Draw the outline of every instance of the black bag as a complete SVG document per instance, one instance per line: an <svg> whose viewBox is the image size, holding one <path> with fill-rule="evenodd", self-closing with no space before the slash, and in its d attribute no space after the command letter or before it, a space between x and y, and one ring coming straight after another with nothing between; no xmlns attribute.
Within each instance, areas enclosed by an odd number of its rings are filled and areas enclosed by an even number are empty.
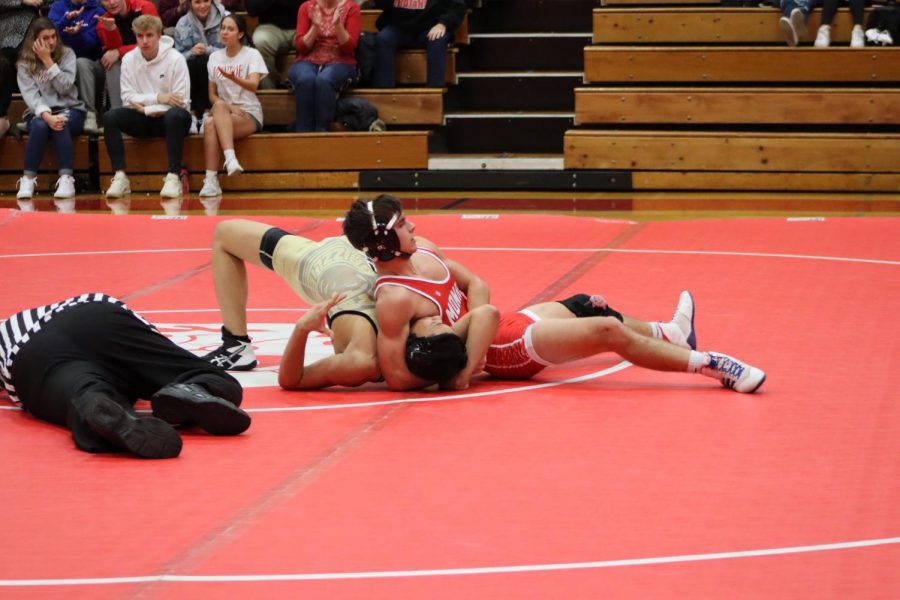
<svg viewBox="0 0 900 600"><path fill-rule="evenodd" d="M379 117L377 108L370 102L362 98L353 96L347 96L339 99L336 106L335 121L342 129L353 131L381 131L385 130L384 123Z"/></svg>
<svg viewBox="0 0 900 600"><path fill-rule="evenodd" d="M887 32L890 36L894 45L900 44L900 6L893 4L882 6L877 6L873 8L866 25L866 30L876 30L880 32Z"/></svg>

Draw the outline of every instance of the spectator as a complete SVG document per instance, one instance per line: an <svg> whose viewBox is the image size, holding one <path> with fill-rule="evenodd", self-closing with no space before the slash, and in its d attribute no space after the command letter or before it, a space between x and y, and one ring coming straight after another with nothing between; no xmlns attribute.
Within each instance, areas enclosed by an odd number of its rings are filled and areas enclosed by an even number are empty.
<svg viewBox="0 0 900 600"><path fill-rule="evenodd" d="M11 125L8 116L8 110L16 84L16 71L14 66L27 29L31 22L38 16L39 10L43 5L42 0L0 0L0 139L9 130Z"/></svg>
<svg viewBox="0 0 900 600"><path fill-rule="evenodd" d="M809 14L816 0L781 0L781 7L783 15L779 21L779 25L789 46L796 46L799 42L801 38L807 34L807 22Z"/></svg>
<svg viewBox="0 0 900 600"><path fill-rule="evenodd" d="M123 106L121 86L121 66L123 58L136 47L137 43L132 26L134 20L143 15L151 15L158 16L155 5L148 0L100 0L101 6L107 11L97 19L97 31L104 51L99 62L88 63L83 61L79 64L78 79L85 79L84 90L96 89L96 83L98 79L105 82L110 108L118 108ZM94 113L93 96L83 98L89 111Z"/></svg>
<svg viewBox="0 0 900 600"><path fill-rule="evenodd" d="M76 60L74 52L59 41L57 30L51 20L41 17L33 21L27 30L17 67L17 81L27 108L25 117L29 134L25 150L23 177L19 181L18 202L21 210L34 211L32 200L34 194L38 170L48 142L52 142L59 169L59 177L54 195L58 212L74 212L75 200L73 144L72 138L82 133L85 115L83 103L79 100L75 86Z"/></svg>
<svg viewBox="0 0 900 600"><path fill-rule="evenodd" d="M258 18L258 24L253 33L252 38L253 44L263 56L269 75L262 80L260 88L265 89L271 89L277 87L283 87L285 76L278 68L277 61L278 57L290 53L294 48L294 43L298 11L303 0L246 0L245 4L248 15Z"/></svg>
<svg viewBox="0 0 900 600"><path fill-rule="evenodd" d="M295 132L327 132L334 119L336 103L339 93L351 84L356 75L356 63L355 52L361 29L359 6L354 2L346 0L308 0L302 4L298 13L295 44L298 58L289 70L289 78L295 90L296 117Z"/></svg>
<svg viewBox="0 0 900 600"><path fill-rule="evenodd" d="M180 18L186 14L190 8L190 2L187 0L160 0L157 5L160 17L165 28L174 28ZM221 3L228 12L236 12L242 10L242 0L221 0Z"/></svg>
<svg viewBox="0 0 900 600"><path fill-rule="evenodd" d="M829 47L831 42L831 26L838 7L839 0L823 0L821 24L818 30L816 39L814 45L820 48ZM865 46L865 36L862 24L864 14L865 0L848 0L854 25L851 32L851 38L850 47L855 48L861 48Z"/></svg>
<svg viewBox="0 0 900 600"><path fill-rule="evenodd" d="M427 87L444 87L445 81L447 47L453 38L453 33L465 17L466 7L464 0L420 0L413 2L406 0L376 0L376 7L383 11L376 22L378 30L375 43L375 59L373 75L373 87L396 87L395 58L398 49L425 43L427 56Z"/></svg>
<svg viewBox="0 0 900 600"><path fill-rule="evenodd" d="M218 0L191 0L189 12L180 18L175 28L175 48L186 58L191 84L191 106L192 118L190 134L199 134L198 117L202 119L205 112L210 106L210 101L207 82L207 64L211 53L223 47L219 34L223 18L229 13Z"/></svg>
<svg viewBox="0 0 900 600"><path fill-rule="evenodd" d="M97 17L106 12L95 0L58 0L51 6L49 17L58 30L61 43L73 51L76 57L76 68L82 71L90 71L95 64L102 77L103 70L99 63L103 50L97 29ZM89 133L99 133L96 107L98 103L96 97L95 78L93 74L83 77L75 77L79 95L87 110L83 129Z"/></svg>
<svg viewBox="0 0 900 600"><path fill-rule="evenodd" d="M138 138L165 137L168 157L168 168L161 194L166 212L177 211L173 203L164 200L181 198L180 173L185 140L191 119L189 111L190 83L186 60L173 47L173 39L161 36L162 22L156 15L143 15L134 20L133 27L140 51L126 54L122 62L122 98L124 106L108 111L104 118L104 136L108 152L115 174L106 193L106 199L119 199L130 193L130 183L125 171L126 167L123 132ZM112 205L116 212L120 205ZM124 208L127 213L127 201Z"/></svg>
<svg viewBox="0 0 900 600"><path fill-rule="evenodd" d="M261 130L263 123L262 107L256 93L261 80L267 73L266 65L260 53L255 49L245 45L248 41L246 22L241 15L229 15L223 20L220 35L225 48L214 52L210 57L208 67L208 95L213 104L211 114L206 120L204 138L206 173L200 198L220 197L222 193L217 176L220 152L224 153L224 166L229 176L243 171L234 151L234 140L246 137Z"/></svg>

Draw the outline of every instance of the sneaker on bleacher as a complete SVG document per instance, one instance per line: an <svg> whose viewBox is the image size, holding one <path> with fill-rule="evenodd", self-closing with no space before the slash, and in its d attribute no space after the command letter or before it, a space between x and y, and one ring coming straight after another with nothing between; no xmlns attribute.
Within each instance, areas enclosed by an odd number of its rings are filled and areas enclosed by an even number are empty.
<svg viewBox="0 0 900 600"><path fill-rule="evenodd" d="M217 177L205 177L204 179L202 188L199 193L199 197L207 197L222 196L222 189Z"/></svg>
<svg viewBox="0 0 900 600"><path fill-rule="evenodd" d="M24 176L18 179L17 184L18 191L16 197L18 200L30 200L34 195L36 184L36 176L35 178Z"/></svg>
<svg viewBox="0 0 900 600"><path fill-rule="evenodd" d="M117 171L111 181L110 185L105 194L106 199L117 198L121 198L126 195L131 193L130 186L130 182L126 174L122 171Z"/></svg>
<svg viewBox="0 0 900 600"><path fill-rule="evenodd" d="M851 33L851 37L850 48L863 48L865 45L865 35L861 25L854 25Z"/></svg>
<svg viewBox="0 0 900 600"><path fill-rule="evenodd" d="M97 116L95 112L87 112L85 118L83 130L85 133L92 134L102 134L103 130L98 123Z"/></svg>
<svg viewBox="0 0 900 600"><path fill-rule="evenodd" d="M54 194L54 198L59 199L68 199L72 198L76 195L75 182L74 177L71 175L65 174L60 176L55 185L56 189Z"/></svg>
<svg viewBox="0 0 900 600"><path fill-rule="evenodd" d="M830 46L830 31L831 27L828 25L823 25L819 27L814 45L815 47L820 48L826 48Z"/></svg>
<svg viewBox="0 0 900 600"><path fill-rule="evenodd" d="M181 181L178 175L174 173L167 173L164 179L164 185L160 192L160 196L164 198L180 198L182 193L182 186Z"/></svg>

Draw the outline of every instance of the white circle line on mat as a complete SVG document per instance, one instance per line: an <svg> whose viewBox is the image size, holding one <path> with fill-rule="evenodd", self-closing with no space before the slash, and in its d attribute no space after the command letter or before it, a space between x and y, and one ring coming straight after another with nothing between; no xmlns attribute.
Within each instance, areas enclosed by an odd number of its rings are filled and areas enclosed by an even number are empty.
<svg viewBox="0 0 900 600"><path fill-rule="evenodd" d="M363 402L324 404L320 405L259 408L244 408L247 413L271 413L353 409L402 404L411 404L450 401L525 392L530 391L586 381L615 373L632 365L629 361L623 361L613 366L596 372L561 380L537 384L533 384L487 391L411 398L399 398L386 400ZM21 410L16 406L7 405L0 406L0 410Z"/></svg>
<svg viewBox="0 0 900 600"><path fill-rule="evenodd" d="M725 251L683 250L603 248L523 248L501 247L463 247L445 246L441 249L448 251L509 252L524 252L591 253L602 252L617 253L724 256L815 260L900 266L900 261L894 260L873 259L799 254ZM209 252L209 248L186 248L184 249L158 249L68 252L16 254L1 254L0 259L103 255L170 253L193 252Z"/></svg>
<svg viewBox="0 0 900 600"><path fill-rule="evenodd" d="M352 572L221 575L159 575L123 577L51 579L12 579L0 580L0 587L32 587L121 584L154 582L199 583L347 580L461 576L597 569L735 559L857 549L900 544L900 536L832 543L723 552L581 562L430 569Z"/></svg>

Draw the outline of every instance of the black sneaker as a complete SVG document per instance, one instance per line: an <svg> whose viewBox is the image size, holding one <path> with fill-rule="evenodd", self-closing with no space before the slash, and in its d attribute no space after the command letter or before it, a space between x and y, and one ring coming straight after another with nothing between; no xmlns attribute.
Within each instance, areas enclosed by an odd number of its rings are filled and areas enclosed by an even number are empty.
<svg viewBox="0 0 900 600"><path fill-rule="evenodd" d="M153 414L169 423L183 424L194 423L209 433L215 435L236 435L242 433L250 426L251 418L247 413L227 400L208 393L202 386L195 384L176 383L168 385L159 390L151 399Z"/></svg>
<svg viewBox="0 0 900 600"><path fill-rule="evenodd" d="M221 369L235 371L248 371L254 369L257 365L255 353L252 347L251 343L233 339L224 341L222 346L202 357Z"/></svg>
<svg viewBox="0 0 900 600"><path fill-rule="evenodd" d="M117 448L126 450L144 458L173 458L178 456L182 448L182 440L176 430L169 424L158 418L147 416L136 416L112 399L102 395L95 395L78 402L78 411L83 417L85 422L91 430Z"/></svg>

